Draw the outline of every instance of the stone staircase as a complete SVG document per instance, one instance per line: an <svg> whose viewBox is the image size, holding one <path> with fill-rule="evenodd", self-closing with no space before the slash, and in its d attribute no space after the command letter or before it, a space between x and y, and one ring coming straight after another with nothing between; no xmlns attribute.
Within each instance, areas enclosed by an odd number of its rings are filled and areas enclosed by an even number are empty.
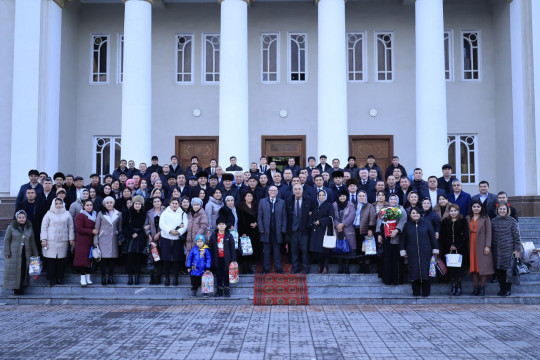
<svg viewBox="0 0 540 360"><path fill-rule="evenodd" d="M93 275L94 285L83 288L79 286L79 276L73 274L68 270L66 274L66 285L49 287L43 275L36 280L31 279L31 286L25 290L25 296L13 296L11 291L2 289L0 293L0 303L15 304L86 304L171 305L194 304L233 305L253 305L254 275L241 275L239 283L231 285L231 298L201 298L189 298L190 286L189 276L180 276L179 286L148 285L149 279L147 274L141 275L141 285L127 286L127 275L120 274L115 277L117 286L100 286L100 276ZM512 286L512 297L497 297L498 284L487 283L485 297L474 297L467 295L472 291L473 285L470 278L466 278L462 287L464 295L457 297L448 295L450 285L434 283L432 287L431 296L427 298L413 297L410 284L395 286L384 286L375 274L362 275L358 274L345 275L337 274L337 265L331 265L329 275L309 274L307 278L309 301L311 305L359 304L439 304L443 303L456 304L540 304L540 272L535 272L521 277L521 285ZM523 241L533 241L539 248L540 218L520 218L520 226ZM0 286L3 282L4 264L3 247L5 231L0 231ZM351 266L351 271L356 270L357 266Z"/></svg>

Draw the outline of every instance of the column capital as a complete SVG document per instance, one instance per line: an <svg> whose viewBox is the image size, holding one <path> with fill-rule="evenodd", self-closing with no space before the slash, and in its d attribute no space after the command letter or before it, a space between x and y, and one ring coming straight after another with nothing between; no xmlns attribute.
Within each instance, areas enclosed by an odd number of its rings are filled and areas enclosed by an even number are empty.
<svg viewBox="0 0 540 360"><path fill-rule="evenodd" d="M63 9L65 5L65 4L64 0L50 0L52 1L58 5L59 7ZM68 0L66 1L70 1L72 0Z"/></svg>
<svg viewBox="0 0 540 360"><path fill-rule="evenodd" d="M154 4L154 0L138 0L141 1L145 1L149 3L153 6ZM131 0L122 0L122 1L124 4L129 1Z"/></svg>
<svg viewBox="0 0 540 360"><path fill-rule="evenodd" d="M246 2L247 5L250 5L250 0L241 0L245 2ZM220 4L224 1L226 0L218 0L219 5Z"/></svg>

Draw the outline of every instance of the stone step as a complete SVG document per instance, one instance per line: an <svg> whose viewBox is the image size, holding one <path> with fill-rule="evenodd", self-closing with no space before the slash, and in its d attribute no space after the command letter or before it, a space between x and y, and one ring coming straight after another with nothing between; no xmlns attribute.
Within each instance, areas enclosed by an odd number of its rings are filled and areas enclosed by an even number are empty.
<svg viewBox="0 0 540 360"><path fill-rule="evenodd" d="M521 223L521 220L519 223L519 229L522 230L539 230L540 228L540 222L536 223Z"/></svg>
<svg viewBox="0 0 540 360"><path fill-rule="evenodd" d="M503 297L489 294L483 297L471 296L464 295L460 296L438 295L431 295L428 297L413 297L410 292L409 295L391 295L383 296L374 294L358 296L352 295L342 297L338 297L331 295L319 295L309 296L309 305L400 305L404 304L409 305L450 304L540 304L540 293L522 294L517 295L513 294L507 297Z"/></svg>
<svg viewBox="0 0 540 360"><path fill-rule="evenodd" d="M521 237L532 238L540 239L540 234L538 230L521 230L520 233Z"/></svg>
<svg viewBox="0 0 540 360"><path fill-rule="evenodd" d="M540 223L540 217L519 217L519 223L521 224L536 223Z"/></svg>
<svg viewBox="0 0 540 360"><path fill-rule="evenodd" d="M411 288L410 284L406 284L397 286L387 286L380 284L377 286L373 284L333 284L318 282L308 283L308 293L310 297L321 294L336 295L336 297L342 297L352 295L362 296L368 294L385 296L390 295L406 295L411 292ZM540 282L522 281L520 285L512 285L512 292L517 294L540 293ZM432 294L447 295L450 291L450 284L432 284L431 291ZM495 294L499 291L499 287L498 283L488 283L486 286L486 293ZM472 282L466 282L462 284L463 294L470 294L473 290L474 286Z"/></svg>

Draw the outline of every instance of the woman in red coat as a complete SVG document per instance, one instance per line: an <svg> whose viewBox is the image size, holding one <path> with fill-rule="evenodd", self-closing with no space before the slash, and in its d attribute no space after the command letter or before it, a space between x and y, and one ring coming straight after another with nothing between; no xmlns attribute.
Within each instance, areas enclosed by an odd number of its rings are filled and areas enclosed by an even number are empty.
<svg viewBox="0 0 540 360"><path fill-rule="evenodd" d="M73 266L81 274L80 283L83 287L93 284L90 277L91 271L91 260L89 257L91 247L93 243L93 230L95 226L96 218L96 213L93 209L93 204L92 200L88 199L83 202L83 208L80 213L75 216L75 249Z"/></svg>

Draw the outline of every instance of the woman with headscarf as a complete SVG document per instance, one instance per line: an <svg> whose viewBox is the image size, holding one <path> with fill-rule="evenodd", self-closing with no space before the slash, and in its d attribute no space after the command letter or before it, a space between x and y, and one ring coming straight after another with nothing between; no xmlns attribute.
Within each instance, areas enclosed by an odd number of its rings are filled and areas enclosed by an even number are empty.
<svg viewBox="0 0 540 360"><path fill-rule="evenodd" d="M200 234L205 236L205 243L209 236L208 231L208 220L207 215L203 208L203 202L199 197L194 197L191 201L191 209L188 213L188 227L186 241L186 252L188 255L192 248L196 246L195 238Z"/></svg>
<svg viewBox="0 0 540 360"><path fill-rule="evenodd" d="M91 260L89 257L90 251L93 241L95 224L97 217L97 213L93 209L93 203L89 198L83 201L83 209L75 216L75 247L73 265L74 269L77 270L80 275L80 283L82 287L93 284L91 280Z"/></svg>
<svg viewBox="0 0 540 360"><path fill-rule="evenodd" d="M358 245L357 248L357 255L359 255L359 268L358 273L363 273L368 274L370 271L370 265L371 261L370 256L366 256L364 251L362 251L362 244L366 236L372 237L376 226L376 214L375 209L372 204L369 203L367 194L364 190L360 190L357 194L357 202L355 216L353 223L354 228Z"/></svg>
<svg viewBox="0 0 540 360"><path fill-rule="evenodd" d="M240 259L241 273L252 274L253 272L252 266L253 262L257 261L259 255L262 251L260 244L260 235L257 222L258 220L258 203L255 199L255 193L250 189L244 192L243 197L243 201L240 202L237 207L238 221L238 234L242 237L249 237L253 250L253 255L243 255L240 243L237 259Z"/></svg>
<svg viewBox="0 0 540 360"><path fill-rule="evenodd" d="M59 198L55 198L52 203L50 209L46 214L42 222L41 235L41 244L43 248L43 255L46 259L47 263L47 278L51 286L57 284L64 285L64 273L65 259L68 253L69 247L74 245L75 236L73 219L70 214L66 211L63 201Z"/></svg>
<svg viewBox="0 0 540 360"><path fill-rule="evenodd" d="M7 229L4 241L4 255L6 259L4 263L4 274L3 289L13 289L14 295L22 295L24 287L28 286L28 269L30 261L30 257L39 255L37 247L34 238L34 233L32 225L27 219L27 215L24 210L20 210L15 213L15 218Z"/></svg>
<svg viewBox="0 0 540 360"><path fill-rule="evenodd" d="M216 228L216 222L219 213L219 209L224 206L222 199L222 190L219 188L215 188L213 195L210 196L208 202L205 207L205 209L209 223L211 234Z"/></svg>
<svg viewBox="0 0 540 360"><path fill-rule="evenodd" d="M351 258L355 259L357 245L354 226L352 225L355 218L355 204L348 200L348 191L343 187L338 194L336 201L333 203L334 221L334 225L337 237L337 239L346 239L350 247L351 251L345 254L336 254L339 263L338 274L350 274L350 269L349 267ZM345 263L343 265L343 259Z"/></svg>
<svg viewBox="0 0 540 360"><path fill-rule="evenodd" d="M439 254L437 239L436 241L433 227L427 222L421 219L421 211L417 206L410 209L410 219L405 225L400 240L400 255L408 259L409 275L409 279L412 283L413 296L421 296L426 297L430 295L431 285L429 277L429 271L432 254Z"/></svg>
<svg viewBox="0 0 540 360"><path fill-rule="evenodd" d="M128 280L127 285L139 285L139 278L142 259L142 253L148 243L144 226L146 219L146 213L144 210L144 198L138 195L133 198L133 206L122 214L122 229L124 241L122 244L122 252L126 258L126 262L125 262L128 274Z"/></svg>
<svg viewBox="0 0 540 360"><path fill-rule="evenodd" d="M512 283L507 281L507 271L510 266L512 257L520 258L521 245L519 227L517 222L514 218L510 216L510 210L509 205L505 202L500 202L497 207L496 211L497 215L492 221L492 250L495 268L499 283L500 289L497 295L502 296L507 296L511 295L511 287Z"/></svg>
<svg viewBox="0 0 540 360"><path fill-rule="evenodd" d="M387 237L385 233L385 222L380 216L377 220L376 229L376 235L379 243L383 244L382 271L382 279L384 284L389 285L399 285L403 283L402 275L402 263L400 259L400 251L399 246L400 240L400 236L407 221L407 215L405 209L399 205L399 199L398 195L394 194L389 196L389 207L400 209L402 215L397 222L396 227L390 234L391 235Z"/></svg>
<svg viewBox="0 0 540 360"><path fill-rule="evenodd" d="M182 235L186 233L189 225L188 220L188 216L180 206L179 198L171 198L169 207L162 213L159 222L159 227L161 231L161 235L159 240L161 251L160 257L163 264L165 278L164 285L169 287L170 283L171 267L174 277L174 284L178 285L178 277L180 262L183 261L184 249L184 245L181 239Z"/></svg>
<svg viewBox="0 0 540 360"><path fill-rule="evenodd" d="M75 221L75 217L83 210L83 204L85 200L89 199L89 193L88 189L84 188L81 192L81 197L71 204L69 211L69 212L72 217L73 221Z"/></svg>
<svg viewBox="0 0 540 360"><path fill-rule="evenodd" d="M334 234L333 224L333 207L327 200L327 194L325 190L320 190L317 194L317 205L313 210L309 218L308 223L311 227L310 245L309 246L310 251L318 254L318 266L317 273L328 274L328 266L331 249L325 248L323 246L323 242L325 234L332 235Z"/></svg>
<svg viewBox="0 0 540 360"><path fill-rule="evenodd" d="M98 213L96 220L95 228L93 232L94 236L94 246L98 246L101 251L102 258L100 263L101 275L101 284L104 285L110 284L115 285L116 283L113 277L114 275L114 268L115 262L119 255L118 242L118 236L121 231L122 217L121 213L115 209L115 201L113 197L109 196L104 199L102 203L103 207L102 211ZM107 270L108 272L108 279L107 276Z"/></svg>
<svg viewBox="0 0 540 360"><path fill-rule="evenodd" d="M152 204L152 206L147 213L145 224L145 230L148 237L148 243L153 242L159 247L159 241L161 234L161 230L159 226L159 223L161 215L165 209L162 205L163 204L162 199L158 196L157 196L150 199ZM161 269L162 261L158 261L160 262L154 263L154 270L150 270L150 285L157 284L161 283L160 275L161 277ZM153 189L156 190L160 189Z"/></svg>

